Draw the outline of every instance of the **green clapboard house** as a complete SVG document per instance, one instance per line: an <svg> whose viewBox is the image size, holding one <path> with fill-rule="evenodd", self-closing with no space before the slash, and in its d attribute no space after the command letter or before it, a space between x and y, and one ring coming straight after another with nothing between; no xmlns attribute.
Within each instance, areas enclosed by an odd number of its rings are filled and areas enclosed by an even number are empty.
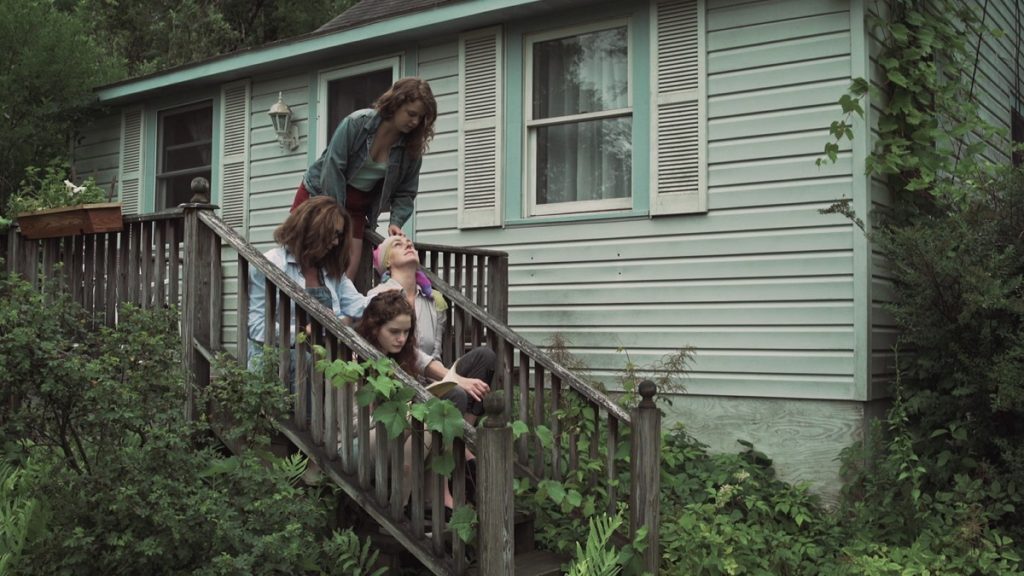
<svg viewBox="0 0 1024 576"><path fill-rule="evenodd" d="M83 128L75 153L76 170L117 191L127 213L159 211L189 200L192 177L208 176L221 216L263 251L272 243L272 231L285 217L303 172L325 147L336 124L351 110L366 106L396 78L412 74L429 80L440 105L435 137L424 162L410 235L420 242L491 248L509 254L508 325L540 346L560 334L595 377L612 387L627 360L646 365L683 346L695 348L692 370L667 413L717 450L739 450L737 439L748 440L774 460L783 479L811 481L827 495L838 487L838 452L862 436L868 418L882 413L896 336L882 304L889 294L887 277L864 235L845 218L818 212L845 197L860 216L888 201L885 187L863 175L871 143L859 118L854 141L843 143L837 162L818 165L831 122L842 117L837 101L856 77L879 77L865 15L876 3L864 0L363 0L313 33L103 87L96 94L110 114ZM975 93L989 121L1020 133L1022 70L1020 54L1021 6L1013 0L985 1L986 21L1006 34L979 42ZM278 137L267 114L280 98L291 110L291 132ZM1010 138L992 143L992 161L1010 162ZM237 339L234 318L223 321L225 342Z"/></svg>

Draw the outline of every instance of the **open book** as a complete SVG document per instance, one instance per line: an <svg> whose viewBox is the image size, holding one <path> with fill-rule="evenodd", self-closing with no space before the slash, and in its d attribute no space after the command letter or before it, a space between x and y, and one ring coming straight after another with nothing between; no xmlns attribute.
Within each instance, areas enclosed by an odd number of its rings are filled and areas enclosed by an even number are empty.
<svg viewBox="0 0 1024 576"><path fill-rule="evenodd" d="M457 362L454 363L441 380L434 382L424 387L436 397L441 398L458 385L455 371Z"/></svg>

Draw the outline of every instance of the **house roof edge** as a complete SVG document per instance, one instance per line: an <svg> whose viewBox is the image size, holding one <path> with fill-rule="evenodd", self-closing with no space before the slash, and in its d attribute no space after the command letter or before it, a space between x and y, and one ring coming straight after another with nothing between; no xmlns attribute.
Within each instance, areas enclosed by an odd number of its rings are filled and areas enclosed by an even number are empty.
<svg viewBox="0 0 1024 576"><path fill-rule="evenodd" d="M95 92L100 103L111 103L131 99L159 90L191 82L216 81L221 78L227 80L297 57L308 56L387 35L413 31L507 9L542 3L544 0L471 0L438 6L428 10L406 13L384 20L379 20L339 30L316 32L256 48L235 52L141 77L121 81L96 88Z"/></svg>

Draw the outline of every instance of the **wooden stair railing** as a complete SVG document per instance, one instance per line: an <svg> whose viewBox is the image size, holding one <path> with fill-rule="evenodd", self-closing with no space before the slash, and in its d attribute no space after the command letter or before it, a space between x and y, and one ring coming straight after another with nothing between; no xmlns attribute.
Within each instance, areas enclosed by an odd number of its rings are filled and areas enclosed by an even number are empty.
<svg viewBox="0 0 1024 576"><path fill-rule="evenodd" d="M292 356L286 343L294 342L293 335L306 330L309 344L296 346L296 401L292 420L277 423L284 433L383 528L435 574L463 574L466 569L465 544L453 537L449 548L444 539L442 491L444 478L424 468L425 454L440 455L442 440L439 434L414 425L408 435L411 439L410 471L405 471L404 454L405 436L388 440L382 424L372 422L369 407L356 407L354 387L338 389L324 382L322 373L314 370L309 394L301 377L307 372L307 345L323 345L330 361L379 358L382 354L318 303L228 225L215 216L207 205L185 205L185 249L183 293L182 333L187 371L194 376L193 386L204 386L209 380L209 364L202 349L217 350L221 309L222 244L236 252L238 277L238 357L242 363L247 356L247 329L249 266L256 266L266 277L267 312L266 345L280 344L280 378L287 386ZM453 449L456 465L451 486L456 506L465 504L465 445L476 452L475 429L465 426L465 444L457 439ZM427 476L433 489L430 527L423 522L426 498L423 482L410 482L411 520L405 516L405 481ZM394 377L417 392L415 401L426 401L433 397L415 380L398 369ZM371 428L375 425L377 442L371 444ZM356 387L370 386L364 379Z"/></svg>

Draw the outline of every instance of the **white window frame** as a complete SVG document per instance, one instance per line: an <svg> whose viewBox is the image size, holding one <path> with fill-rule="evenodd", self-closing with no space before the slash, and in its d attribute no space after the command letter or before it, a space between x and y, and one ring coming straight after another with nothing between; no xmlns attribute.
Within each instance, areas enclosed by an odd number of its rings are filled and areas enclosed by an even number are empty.
<svg viewBox="0 0 1024 576"><path fill-rule="evenodd" d="M523 40L524 60L524 93L523 97L524 119L523 150L524 213L526 217L631 210L634 202L631 170L630 196L622 198L541 204L536 203L536 169L537 137L534 128L562 124L574 124L584 121L598 119L634 117L633 93L634 39L631 18L625 17L525 35ZM627 55L627 107L555 118L533 119L533 48L536 43L615 28L626 27Z"/></svg>
<svg viewBox="0 0 1024 576"><path fill-rule="evenodd" d="M209 180L212 187L215 161L214 157L217 152L215 145L218 129L216 125L216 113L217 104L212 98L204 98L190 102L178 104L156 110L156 154L155 171L153 177L154 192L153 197L153 207L157 211L175 207L173 206L164 206L167 201L166 195L161 192L161 179L167 174L164 170L164 124L166 114L170 112L177 114L189 112L209 107L211 122L210 155L211 161L207 167L210 172Z"/></svg>
<svg viewBox="0 0 1024 576"><path fill-rule="evenodd" d="M398 55L381 58L324 70L319 73L317 96L317 134L316 153L318 157L326 149L333 132L327 125L328 119L327 100L329 83L341 79L390 68L392 72L392 83L401 77L402 57Z"/></svg>

